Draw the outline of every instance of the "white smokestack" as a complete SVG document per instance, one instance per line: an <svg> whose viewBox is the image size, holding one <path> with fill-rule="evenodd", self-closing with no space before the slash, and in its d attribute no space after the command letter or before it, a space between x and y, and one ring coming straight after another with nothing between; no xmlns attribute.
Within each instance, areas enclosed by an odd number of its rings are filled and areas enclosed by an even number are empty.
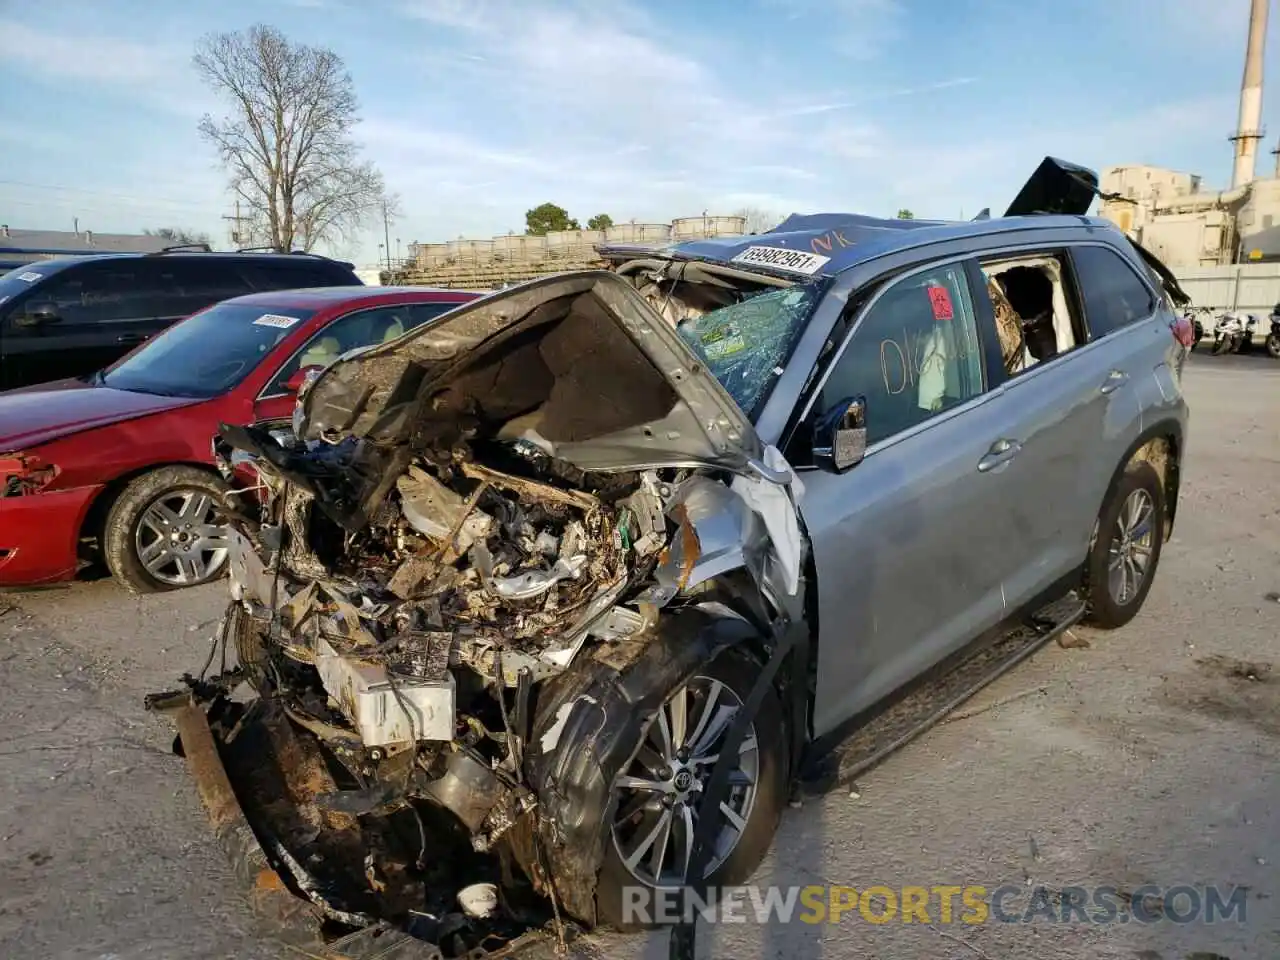
<svg viewBox="0 0 1280 960"><path fill-rule="evenodd" d="M1233 189L1254 180L1257 148L1261 133L1261 115L1263 80L1263 60L1269 0L1252 0L1245 65L1241 89L1237 132L1232 138L1235 144L1235 157L1232 182Z"/></svg>

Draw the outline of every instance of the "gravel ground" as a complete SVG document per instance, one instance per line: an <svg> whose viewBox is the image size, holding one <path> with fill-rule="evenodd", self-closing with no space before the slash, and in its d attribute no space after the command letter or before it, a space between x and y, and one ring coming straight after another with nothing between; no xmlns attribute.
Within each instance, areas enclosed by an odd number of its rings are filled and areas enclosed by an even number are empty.
<svg viewBox="0 0 1280 960"><path fill-rule="evenodd" d="M1116 634L1077 629L1078 645L1049 647L857 784L857 797L841 792L786 814L773 853L754 879L756 884L884 886L1011 883L1022 887L1223 885L1248 887L1246 919L1217 924L1052 922L965 924L870 924L850 914L839 925L749 924L701 928L701 954L719 959L876 957L887 960L966 960L970 958L1124 958L1134 960L1237 960L1280 957L1280 910L1275 881L1280 852L1280 677L1264 672L1280 655L1280 432L1273 417L1280 401L1280 364L1253 358L1193 359L1185 380L1194 415L1178 524L1143 615ZM107 581L0 595L0 943L3 956L55 958L271 958L283 955L260 939L236 891L181 762L169 754L172 731L140 709L144 693L171 687L181 671L198 669L225 592L221 586L137 599ZM607 957L665 957L665 937L592 939L584 952ZM1257 664L1257 680L1233 675L1232 660Z"/></svg>

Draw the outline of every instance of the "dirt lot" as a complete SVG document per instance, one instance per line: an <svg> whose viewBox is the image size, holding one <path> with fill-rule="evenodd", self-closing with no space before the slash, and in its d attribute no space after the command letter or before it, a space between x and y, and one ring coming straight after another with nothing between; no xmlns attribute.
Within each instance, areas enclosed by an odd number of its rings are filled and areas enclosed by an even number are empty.
<svg viewBox="0 0 1280 960"><path fill-rule="evenodd" d="M1193 360L1185 382L1193 407L1191 445L1177 529L1143 615L1122 632L1076 631L1088 646L1051 646L859 783L856 799L843 792L787 814L771 857L754 880L760 884L922 885L954 884L1137 887L1216 884L1248 886L1247 918L1215 925L1158 923L869 924L850 914L838 925L724 925L700 935L704 955L721 959L878 957L882 960L964 960L968 958L1125 958L1129 960L1238 960L1280 957L1280 777L1280 676L1264 672L1280 653L1280 428L1280 362L1235 358ZM236 892L181 763L169 754L171 731L141 711L142 696L199 667L225 593L221 587L135 600L108 582L0 596L0 953L15 958L270 958L282 955L260 940ZM607 938L587 945L588 953L611 957L665 957L665 939ZM1253 680L1217 657L1254 662Z"/></svg>

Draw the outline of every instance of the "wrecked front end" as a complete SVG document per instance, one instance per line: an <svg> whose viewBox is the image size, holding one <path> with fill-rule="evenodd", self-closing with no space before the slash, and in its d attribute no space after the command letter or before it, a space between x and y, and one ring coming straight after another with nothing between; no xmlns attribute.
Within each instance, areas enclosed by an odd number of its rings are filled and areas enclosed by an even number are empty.
<svg viewBox="0 0 1280 960"><path fill-rule="evenodd" d="M185 748L218 828L249 853L255 891L269 872L351 957L350 939L380 929L451 957L500 952L597 923L596 885L613 812L611 785L666 696L726 645L752 643L766 650L776 608L798 594L802 552L789 469L779 458L756 461L740 420L711 426L737 438L741 458L709 438L704 414L725 397L700 395L686 372L643 338L653 321L635 294L598 280L541 284L533 297L466 311L425 340L357 358L360 369L330 370L303 394L294 440L256 428L225 428L217 453L227 477L255 477L231 514L231 598L216 643L228 668L175 698ZM198 768L216 759L225 771L225 789ZM636 308L632 325L617 319L619 303ZM596 372L574 361L585 352Z"/></svg>

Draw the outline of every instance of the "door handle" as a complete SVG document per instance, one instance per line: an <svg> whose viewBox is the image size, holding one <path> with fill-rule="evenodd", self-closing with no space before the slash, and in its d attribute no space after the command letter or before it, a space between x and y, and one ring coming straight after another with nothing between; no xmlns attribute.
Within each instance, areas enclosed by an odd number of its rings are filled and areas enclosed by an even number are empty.
<svg viewBox="0 0 1280 960"><path fill-rule="evenodd" d="M1108 395L1127 383L1129 376L1126 372L1119 370L1112 370L1100 388L1100 392L1104 395Z"/></svg>
<svg viewBox="0 0 1280 960"><path fill-rule="evenodd" d="M134 344L141 343L149 339L148 335L135 333L133 334L125 334L119 335L116 339L116 343L127 344Z"/></svg>
<svg viewBox="0 0 1280 960"><path fill-rule="evenodd" d="M993 443L987 454L982 457L978 463L978 472L987 472L1013 459L1022 449L1021 443L1011 439L1003 438Z"/></svg>

